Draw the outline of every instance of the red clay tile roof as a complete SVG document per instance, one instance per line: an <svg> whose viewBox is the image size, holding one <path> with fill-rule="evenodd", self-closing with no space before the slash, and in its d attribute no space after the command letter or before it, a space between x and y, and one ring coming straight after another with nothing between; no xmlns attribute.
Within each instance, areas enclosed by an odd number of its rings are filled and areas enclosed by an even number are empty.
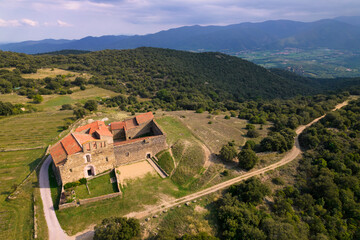
<svg viewBox="0 0 360 240"><path fill-rule="evenodd" d="M79 132L75 132L71 134L75 137L75 138L81 145L86 142L94 140L96 140L95 138L88 134L78 133Z"/></svg>
<svg viewBox="0 0 360 240"><path fill-rule="evenodd" d="M72 134L69 134L61 140L61 143L67 154L67 155L71 155L78 152L82 151L82 149L81 147L76 140Z"/></svg>
<svg viewBox="0 0 360 240"><path fill-rule="evenodd" d="M134 118L126 120L119 122L112 122L110 125L111 130L115 130L124 129L126 130L134 128L141 124L152 120L154 117L152 113L153 112L146 112L148 113L141 114L137 116Z"/></svg>
<svg viewBox="0 0 360 240"><path fill-rule="evenodd" d="M148 113L141 114L135 117L137 122L139 125L146 122L153 120L154 117L152 112L146 112Z"/></svg>
<svg viewBox="0 0 360 240"><path fill-rule="evenodd" d="M125 127L125 122L123 121L119 122L112 122L110 125L111 130L115 130L122 129Z"/></svg>
<svg viewBox="0 0 360 240"><path fill-rule="evenodd" d="M81 132L86 131L86 133L91 134L92 134L97 130L101 128L107 128L107 127L103 121L95 121L93 122L77 128L75 131L76 132Z"/></svg>
<svg viewBox="0 0 360 240"><path fill-rule="evenodd" d="M112 137L113 135L109 130L108 128L101 128L97 130L96 129L96 133L97 133L101 136L110 136Z"/></svg>
<svg viewBox="0 0 360 240"><path fill-rule="evenodd" d="M58 166L62 161L66 160L67 156L65 149L62 146L61 142L59 142L50 148L50 153L55 164L55 166Z"/></svg>
<svg viewBox="0 0 360 240"><path fill-rule="evenodd" d="M138 126L137 121L136 123L135 118L134 118L124 121L125 125L125 128L126 130L134 128Z"/></svg>

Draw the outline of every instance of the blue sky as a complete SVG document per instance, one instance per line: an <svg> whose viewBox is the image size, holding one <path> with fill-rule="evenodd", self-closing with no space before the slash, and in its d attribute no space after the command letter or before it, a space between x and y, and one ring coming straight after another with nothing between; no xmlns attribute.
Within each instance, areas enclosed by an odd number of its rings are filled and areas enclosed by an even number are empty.
<svg viewBox="0 0 360 240"><path fill-rule="evenodd" d="M147 34L171 28L187 25L224 25L245 22L256 22L268 20L284 19L304 21L312 21L325 18L332 18L338 16L354 16L360 14L360 0L354 0L219 0L84 0L0 0L0 42L14 42L28 40L36 40L49 38L60 39L78 39L86 36Z"/></svg>

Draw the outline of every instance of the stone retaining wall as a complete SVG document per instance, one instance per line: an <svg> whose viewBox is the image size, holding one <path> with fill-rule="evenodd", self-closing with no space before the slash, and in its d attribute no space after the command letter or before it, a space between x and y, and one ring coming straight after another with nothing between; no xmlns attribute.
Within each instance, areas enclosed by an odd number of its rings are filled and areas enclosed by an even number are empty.
<svg viewBox="0 0 360 240"><path fill-rule="evenodd" d="M123 193L120 192L115 192L117 193L113 193L105 195L92 198L86 199L79 199L79 204L81 205L90 203L99 201L112 198L119 196Z"/></svg>

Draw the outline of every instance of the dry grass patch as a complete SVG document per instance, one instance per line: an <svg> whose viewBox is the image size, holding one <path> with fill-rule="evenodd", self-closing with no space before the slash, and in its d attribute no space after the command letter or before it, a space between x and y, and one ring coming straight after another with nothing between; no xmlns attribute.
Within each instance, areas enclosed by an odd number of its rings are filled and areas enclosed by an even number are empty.
<svg viewBox="0 0 360 240"><path fill-rule="evenodd" d="M42 69L37 69L37 73L23 74L21 76L26 79L43 79L47 77L55 77L58 75L64 75L70 79L72 79L72 80L79 76L89 79L91 76L90 74L86 73L82 73L72 72L70 71L57 68L40 68Z"/></svg>

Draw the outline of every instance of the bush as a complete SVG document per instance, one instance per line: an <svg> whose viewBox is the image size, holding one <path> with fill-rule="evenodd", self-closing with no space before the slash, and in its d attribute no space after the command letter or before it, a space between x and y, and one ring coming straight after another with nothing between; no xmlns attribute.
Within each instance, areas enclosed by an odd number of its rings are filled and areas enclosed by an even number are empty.
<svg viewBox="0 0 360 240"><path fill-rule="evenodd" d="M63 104L60 110L72 110L73 108L71 104Z"/></svg>
<svg viewBox="0 0 360 240"><path fill-rule="evenodd" d="M226 119L230 119L230 116L227 115L223 118Z"/></svg>
<svg viewBox="0 0 360 240"><path fill-rule="evenodd" d="M79 179L79 182L82 184L86 184L87 183L87 179L86 178L83 178Z"/></svg>
<svg viewBox="0 0 360 240"><path fill-rule="evenodd" d="M228 145L225 145L221 148L220 153L220 157L225 161L231 161L235 158L237 153L236 149L232 146Z"/></svg>
<svg viewBox="0 0 360 240"><path fill-rule="evenodd" d="M195 111L197 113L203 113L204 111L204 109L200 108Z"/></svg>
<svg viewBox="0 0 360 240"><path fill-rule="evenodd" d="M32 95L33 102L38 104L42 102L43 101L43 97L41 95L37 94L33 96Z"/></svg>
<svg viewBox="0 0 360 240"><path fill-rule="evenodd" d="M256 143L254 141L250 140L246 141L246 142L243 148L244 149L250 149L254 150L254 149L256 145Z"/></svg>
<svg viewBox="0 0 360 240"><path fill-rule="evenodd" d="M282 178L278 177L274 177L273 179L272 177L272 183L276 184L277 185L284 185L284 180Z"/></svg>
<svg viewBox="0 0 360 240"><path fill-rule="evenodd" d="M255 129L255 125L251 124L247 124L246 127L247 130L251 130Z"/></svg>
<svg viewBox="0 0 360 240"><path fill-rule="evenodd" d="M258 157L257 157L255 152L253 150L249 149L244 149L238 154L239 166L242 168L248 170L252 169L258 161Z"/></svg>
<svg viewBox="0 0 360 240"><path fill-rule="evenodd" d="M86 87L83 85L81 85L80 88L80 90L86 90Z"/></svg>
<svg viewBox="0 0 360 240"><path fill-rule="evenodd" d="M84 108L89 110L90 111L96 111L97 109L97 105L98 105L96 101L94 100L89 100L84 104Z"/></svg>
<svg viewBox="0 0 360 240"><path fill-rule="evenodd" d="M212 124L212 121L209 121L208 124Z"/></svg>
<svg viewBox="0 0 360 240"><path fill-rule="evenodd" d="M132 218L126 219L128 218L122 217L115 217L111 218L107 218L103 220L101 224L97 225L95 228L94 240L116 240L114 239L129 240L134 239L140 235L140 225L139 220Z"/></svg>
<svg viewBox="0 0 360 240"><path fill-rule="evenodd" d="M255 138L259 137L260 134L254 129L250 129L249 131L248 129L247 136L247 137L251 138Z"/></svg>

